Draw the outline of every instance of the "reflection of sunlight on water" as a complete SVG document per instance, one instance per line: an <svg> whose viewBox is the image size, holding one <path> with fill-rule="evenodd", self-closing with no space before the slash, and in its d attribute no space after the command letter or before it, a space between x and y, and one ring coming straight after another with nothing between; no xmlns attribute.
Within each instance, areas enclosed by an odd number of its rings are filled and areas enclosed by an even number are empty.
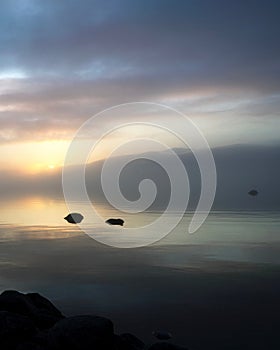
<svg viewBox="0 0 280 350"><path fill-rule="evenodd" d="M0 203L1 209L1 222L4 223L24 225L64 225L63 219L64 215L67 211L67 209L63 201L58 201L50 198L36 197L23 197L25 198L13 199L5 199L5 202L1 201Z"/></svg>
<svg viewBox="0 0 280 350"><path fill-rule="evenodd" d="M279 231L280 223L279 213L273 212L212 212L202 227L193 235L188 235L188 226L193 213L187 213L177 227L169 234L155 245L165 245L214 244L222 242L224 244L240 243L245 244L263 244L280 241ZM84 234L78 226L69 224L63 219L69 212L64 200L57 200L50 197L32 197L9 199L5 198L0 201L1 218L0 222L1 240L11 240L20 238L31 239L53 239L66 238ZM90 228L93 233L93 238L107 239L111 242L119 242L123 240L136 242L140 244L142 237L137 237L132 234L130 228L147 226L161 214L156 212L132 214L122 213L95 202L95 208L102 219L98 222L93 214L85 203L78 202L74 204L75 211L82 213L85 217L83 227ZM110 217L122 217L125 221L125 227L114 227L107 225L104 221ZM149 226L144 233L152 236L154 232L149 232Z"/></svg>
<svg viewBox="0 0 280 350"><path fill-rule="evenodd" d="M29 225L38 225L63 226L70 227L63 218L70 212L64 200L60 200L44 197L22 197L24 198L11 199L7 198L0 200L0 206L1 214L0 223L6 224ZM125 227L136 227L146 225L155 219L154 215L138 214L133 214L121 213L118 211L101 204L94 203L94 207L103 222L111 217L122 217L125 221ZM93 212L91 213L88 207L87 203L77 202L71 208L75 207L75 212L81 212L85 216L83 223L88 226L99 227L94 218ZM103 226L108 227L108 224Z"/></svg>
<svg viewBox="0 0 280 350"><path fill-rule="evenodd" d="M9 240L34 239L38 240L39 239L55 239L70 238L83 235L83 234L79 229L63 227L59 226L30 226L8 225L2 224L0 227L0 231L1 237L0 242Z"/></svg>

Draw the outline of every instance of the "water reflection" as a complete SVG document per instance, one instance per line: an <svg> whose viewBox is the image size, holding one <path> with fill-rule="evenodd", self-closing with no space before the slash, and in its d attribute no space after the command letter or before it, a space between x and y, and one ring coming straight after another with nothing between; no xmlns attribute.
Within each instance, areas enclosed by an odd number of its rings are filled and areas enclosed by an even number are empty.
<svg viewBox="0 0 280 350"><path fill-rule="evenodd" d="M87 236L75 225L68 224L62 219L68 211L64 201L38 197L4 200L0 204L1 215L0 234L0 289L17 289L23 292L37 291L48 297L66 314L92 313L110 317L115 321L120 333L129 331L144 338L153 330L160 328L174 330L180 342L188 344L190 334L194 334L194 339L199 339L202 333L211 336L216 332L231 335L233 328L228 325L227 320L237 320L236 328L246 329L247 324L259 326L259 319L263 319L268 333L271 329L271 315L277 305L279 292L280 238L279 234L280 220L278 213L268 212L249 213L227 212L213 212L195 235L188 235L186 229L192 214L188 213L172 233L156 244L139 249L118 249L102 245ZM155 219L159 213L147 213L131 216L122 214L128 225L139 225ZM87 225L92 225L97 235L112 234L118 239L118 232L105 224L97 226L87 218ZM100 205L97 210L106 218L113 216L120 217L119 213ZM77 203L77 211L83 212L83 203ZM267 299L268 304L264 307L260 318L260 309ZM203 332L200 331L205 320ZM186 329L191 330L188 335Z"/></svg>
<svg viewBox="0 0 280 350"><path fill-rule="evenodd" d="M48 197L33 197L7 198L0 200L0 210L1 212L0 223L5 224L27 225L29 226L33 225L68 226L70 225L65 222L64 218L69 212L66 204L63 199L56 199ZM94 203L94 208L100 216L104 222L110 217L116 217L121 215L125 219L126 227L136 227L143 224L143 218L145 225L155 219L151 216L149 216L138 214L130 214L122 213L101 203ZM88 204L76 201L73 206L75 207L75 211L89 214L85 216L84 222L88 225L94 225L97 223L93 222L93 216L89 211Z"/></svg>
<svg viewBox="0 0 280 350"><path fill-rule="evenodd" d="M179 225L168 235L163 239L159 241L156 245L207 244L246 244L263 245L275 242L280 242L279 228L280 226L280 217L278 212L212 212L207 219L204 225L193 235L189 235L187 229L193 213L187 213ZM0 201L0 224L2 225L1 234L2 239L7 236L24 235L24 239L35 237L47 238L49 239L83 234L79 227L75 225L68 224L64 219L68 212L68 209L63 199L56 199L47 197L31 196L33 197L11 198L5 198ZM94 217L85 203L77 202L75 206L77 212L81 212L85 217L83 226L91 229L96 237L101 237L106 235L111 239L119 240L124 239L142 239L131 236L129 238L130 231L126 229L145 226L157 219L160 213L156 212L133 214L121 213L108 207L101 203L94 203L94 207L102 219L100 222L95 222ZM109 226L104 221L110 217L122 217L125 221L125 229ZM151 231L147 234L153 234Z"/></svg>

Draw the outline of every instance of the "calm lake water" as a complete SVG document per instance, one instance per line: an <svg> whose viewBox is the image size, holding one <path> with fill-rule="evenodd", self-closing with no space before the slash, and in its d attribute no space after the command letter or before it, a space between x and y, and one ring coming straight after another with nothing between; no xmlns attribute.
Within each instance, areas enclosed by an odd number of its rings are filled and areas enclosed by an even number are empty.
<svg viewBox="0 0 280 350"><path fill-rule="evenodd" d="M69 212L63 200L35 197L31 198L5 199L0 204L1 215L0 226L0 290L15 289L23 291L37 291L48 297L66 314L99 314L112 318L118 332L129 331L149 342L154 341L150 333L155 329L165 329L174 333L174 341L196 349L246 349L278 348L278 321L280 308L278 300L280 289L280 217L278 212L212 212L199 230L193 235L188 234L187 230L192 214L186 214L178 226L165 238L149 246L132 249L120 249L100 244L82 232L77 226L68 224L62 219ZM129 215L116 213L99 204L98 211L102 217L123 217L128 228L148 224L158 217L159 213L150 213ZM112 228L104 224L96 224L86 217L85 224L93 227L97 236L111 234ZM84 213L83 203L77 203L77 211ZM113 231L116 238L119 231Z"/></svg>

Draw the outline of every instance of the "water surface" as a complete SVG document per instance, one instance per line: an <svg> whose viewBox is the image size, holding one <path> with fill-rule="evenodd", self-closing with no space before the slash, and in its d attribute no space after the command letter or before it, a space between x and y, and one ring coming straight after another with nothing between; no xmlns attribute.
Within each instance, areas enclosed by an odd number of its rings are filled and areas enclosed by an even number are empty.
<svg viewBox="0 0 280 350"><path fill-rule="evenodd" d="M100 244L83 233L77 226L68 224L62 218L69 212L63 201L47 198L35 197L1 200L0 245L0 278L1 290L16 289L23 291L38 291L52 300L66 314L92 313L111 317L115 323L118 331L130 331L152 343L151 331L162 327L174 333L174 340L195 349L213 348L218 349L253 349L274 348L279 339L277 335L279 308L280 220L278 212L212 212L203 226L193 235L188 235L187 228L192 214L188 212L174 231L154 245L133 249L118 249ZM129 227L147 224L159 216L156 212L134 215L121 214ZM86 217L87 224L95 228L97 235L110 234L111 227L104 224L96 224ZM99 212L105 219L119 214L99 204ZM83 212L83 203L77 203L77 211Z"/></svg>

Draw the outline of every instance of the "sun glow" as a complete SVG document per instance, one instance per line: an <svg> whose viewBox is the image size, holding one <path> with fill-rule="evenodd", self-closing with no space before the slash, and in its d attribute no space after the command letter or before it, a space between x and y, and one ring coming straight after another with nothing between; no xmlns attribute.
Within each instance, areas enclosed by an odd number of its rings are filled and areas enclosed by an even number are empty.
<svg viewBox="0 0 280 350"><path fill-rule="evenodd" d="M42 142L29 142L1 145L1 161L6 169L12 169L29 174L52 171L56 170L63 166L66 153L69 145L69 141L46 141Z"/></svg>

